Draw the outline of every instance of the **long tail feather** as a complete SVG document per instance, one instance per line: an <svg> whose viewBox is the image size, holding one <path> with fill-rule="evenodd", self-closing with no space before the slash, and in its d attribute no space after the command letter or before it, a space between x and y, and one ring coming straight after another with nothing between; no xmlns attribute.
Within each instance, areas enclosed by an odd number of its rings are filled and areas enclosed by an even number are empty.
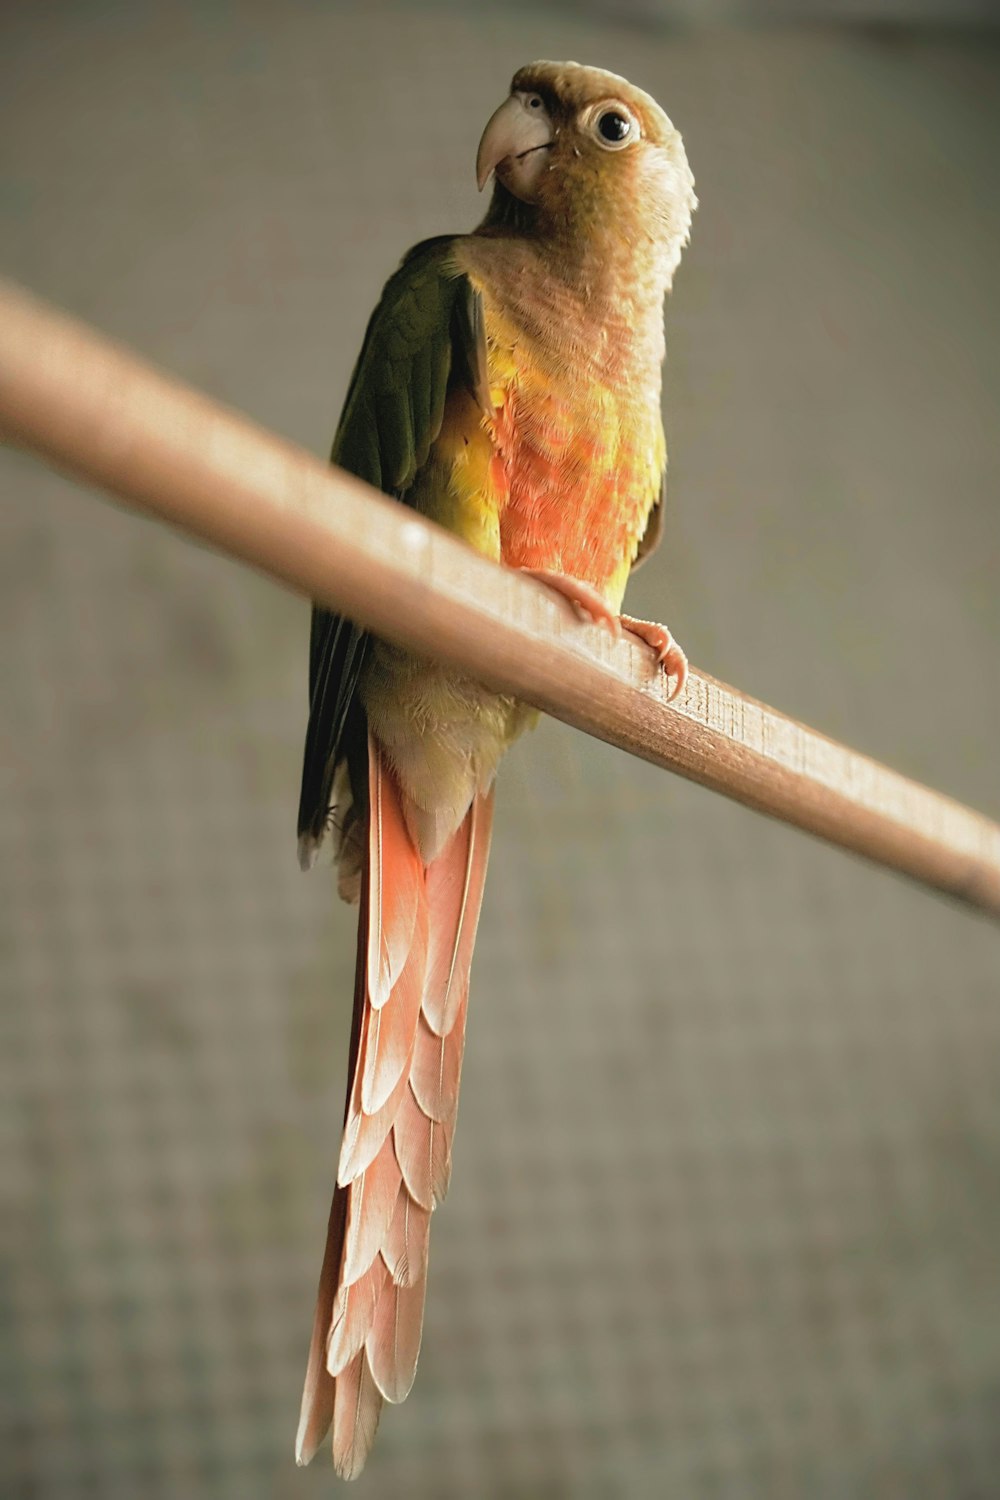
<svg viewBox="0 0 1000 1500"><path fill-rule="evenodd" d="M447 1191L466 1023L469 973L487 863L492 819L492 793L475 799L460 828L430 865L424 868L407 827L403 798L374 741L369 739L369 824L361 893L354 1018L344 1130L296 1444L296 1461L308 1464L332 1422L334 1467L346 1479L360 1473L375 1436L383 1401L401 1402L411 1389L421 1341L431 1212Z"/></svg>
<svg viewBox="0 0 1000 1500"><path fill-rule="evenodd" d="M385 1283L389 1276L388 1268L379 1254L369 1269L358 1281L340 1288L335 1299L332 1324L327 1345L327 1371L336 1377L348 1365L366 1342Z"/></svg>
<svg viewBox="0 0 1000 1500"><path fill-rule="evenodd" d="M401 1188L395 1213L380 1253L396 1285L412 1286L422 1279L426 1270L430 1223L430 1213L414 1201L407 1189Z"/></svg>
<svg viewBox="0 0 1000 1500"><path fill-rule="evenodd" d="M348 1208L344 1252L340 1272L340 1283L349 1285L363 1276L379 1253L393 1215L400 1185L401 1171L392 1139L387 1138L371 1166L358 1176L348 1190Z"/></svg>
<svg viewBox="0 0 1000 1500"><path fill-rule="evenodd" d="M486 798L476 799L448 849L426 871L427 898L436 918L429 934L427 985L423 1008L428 1027L441 1038L453 1032L460 1007L468 992L469 974L485 879L492 824L493 797L491 792Z"/></svg>
<svg viewBox="0 0 1000 1500"><path fill-rule="evenodd" d="M382 1009L371 1009L368 1016L362 1080L362 1107L365 1113L374 1114L384 1105L410 1063L424 991L427 963L427 905L421 893L411 937L411 944L407 959Z"/></svg>
<svg viewBox="0 0 1000 1500"><path fill-rule="evenodd" d="M363 1349L337 1379L333 1423L333 1452L336 1471L343 1479L354 1479L361 1473L377 1431L383 1400L373 1378L366 1353Z"/></svg>
<svg viewBox="0 0 1000 1500"><path fill-rule="evenodd" d="M403 1100L392 1131L396 1156L405 1186L415 1202L429 1212L435 1207L439 1196L437 1189L445 1180L447 1144L443 1126L421 1111L412 1090Z"/></svg>
<svg viewBox="0 0 1000 1500"><path fill-rule="evenodd" d="M381 1296L366 1344L366 1353L375 1383L384 1399L395 1404L404 1400L413 1386L421 1339L425 1297L425 1276L412 1286L389 1285Z"/></svg>
<svg viewBox="0 0 1000 1500"><path fill-rule="evenodd" d="M464 1040L466 995L457 1013L451 1031L443 1037L436 1035L422 1016L417 1028L409 1081L419 1106L428 1117L439 1122L449 1119L456 1111Z"/></svg>

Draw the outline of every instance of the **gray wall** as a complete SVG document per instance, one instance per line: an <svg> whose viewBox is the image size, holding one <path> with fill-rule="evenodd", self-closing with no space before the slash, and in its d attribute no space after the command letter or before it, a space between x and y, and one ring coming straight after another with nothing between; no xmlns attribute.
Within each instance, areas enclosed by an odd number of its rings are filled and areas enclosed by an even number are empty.
<svg viewBox="0 0 1000 1500"><path fill-rule="evenodd" d="M672 457L668 544L634 584L633 612L667 618L698 666L997 816L1000 812L998 348L997 51L985 37L809 31L659 33L535 12L321 4L96 3L5 7L0 28L0 262L6 271L310 449L324 452L365 320L386 275L408 243L477 219L472 167L479 131L519 62L570 55L622 71L657 94L686 136L702 203L669 312L666 406ZM436 1224L425 1347L411 1400L387 1415L361 1493L373 1496L988 1497L1000 1460L1000 941L987 922L548 722L506 764L479 951L453 1190ZM299 876L292 832L304 707L306 608L250 574L119 512L16 454L3 458L5 672L12 708L2 819L10 964L0 1053L10 1430L0 1448L3 1493L40 1499L321 1496L335 1483L323 1460L298 1475L290 1453L340 1113L353 955L352 914L336 906L329 871Z"/></svg>

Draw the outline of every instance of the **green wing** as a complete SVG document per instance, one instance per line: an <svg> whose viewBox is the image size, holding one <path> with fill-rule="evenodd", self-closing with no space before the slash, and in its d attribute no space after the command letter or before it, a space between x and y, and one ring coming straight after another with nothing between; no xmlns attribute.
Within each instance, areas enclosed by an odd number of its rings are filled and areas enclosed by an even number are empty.
<svg viewBox="0 0 1000 1500"><path fill-rule="evenodd" d="M487 413L490 409L482 301L468 280L451 267L452 236L424 241L409 252L386 286L369 323L332 448L331 461L404 503L441 429L448 392L458 384L466 385ZM367 727L357 688L369 646L369 634L337 615L314 605L310 644L310 712L305 745L298 822L302 863L309 864L325 832L335 767L347 758L356 805L362 806L366 788Z"/></svg>

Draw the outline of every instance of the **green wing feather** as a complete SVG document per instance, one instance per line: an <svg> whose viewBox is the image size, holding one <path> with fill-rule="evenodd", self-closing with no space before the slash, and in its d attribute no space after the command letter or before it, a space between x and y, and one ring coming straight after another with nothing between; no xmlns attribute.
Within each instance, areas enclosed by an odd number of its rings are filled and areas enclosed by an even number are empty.
<svg viewBox="0 0 1000 1500"><path fill-rule="evenodd" d="M468 388L487 413L490 409L482 300L469 281L451 265L452 236L424 241L409 252L387 284L370 321L350 383L331 453L331 461L404 503L441 429L448 392L459 382ZM362 804L367 781L360 773L368 734L357 688L369 646L368 634L342 617L314 605L310 643L310 714L306 737L298 819L302 863L310 863L325 831L335 768L347 758L356 804Z"/></svg>

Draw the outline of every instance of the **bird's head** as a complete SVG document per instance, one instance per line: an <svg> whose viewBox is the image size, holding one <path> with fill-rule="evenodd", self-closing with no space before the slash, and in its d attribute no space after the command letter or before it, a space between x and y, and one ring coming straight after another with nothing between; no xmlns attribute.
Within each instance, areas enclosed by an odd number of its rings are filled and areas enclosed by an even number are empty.
<svg viewBox="0 0 1000 1500"><path fill-rule="evenodd" d="M586 244L612 254L616 247L655 258L669 282L687 238L695 202L694 182L679 133L653 98L615 74L573 63L536 62L520 69L513 77L510 94L487 123L477 157L477 178L481 190L493 174L496 184L488 222L512 222L566 246Z"/></svg>

